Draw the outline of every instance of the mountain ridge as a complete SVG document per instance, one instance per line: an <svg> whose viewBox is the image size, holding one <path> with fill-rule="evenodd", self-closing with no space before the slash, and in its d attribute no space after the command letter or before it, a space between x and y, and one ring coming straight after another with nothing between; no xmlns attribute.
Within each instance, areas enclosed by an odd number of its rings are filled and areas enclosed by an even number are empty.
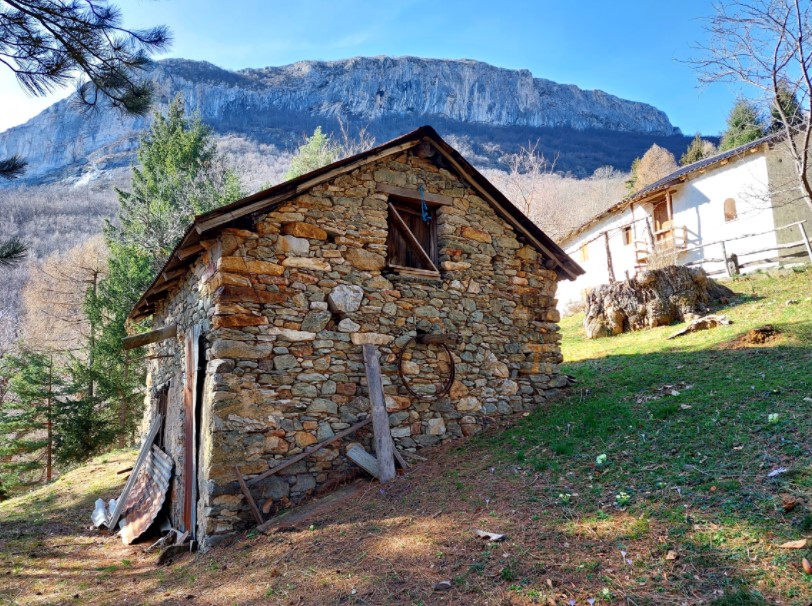
<svg viewBox="0 0 812 606"><path fill-rule="evenodd" d="M604 151L598 141L613 139L627 141L629 150L640 156L654 141L671 148L685 147L684 138L662 111L648 104L625 100L600 90L586 91L574 86L534 77L529 70L509 70L471 59L433 59L379 56L327 61L301 61L282 66L228 70L207 62L168 58L154 64L149 74L156 87L157 109L161 110L178 94L183 94L188 110L194 110L219 134L239 134L281 149L294 149L303 135L319 125L335 133L339 119L356 126L364 126L380 140L388 139L428 122L445 136L464 137L485 163L497 167L506 155L534 139L543 141L546 153L566 155L576 151L587 160L564 160L563 170L587 175L603 162L626 170L631 161L621 145L607 145ZM131 163L140 132L149 125L150 117L125 117L108 108L84 114L70 98L57 102L21 126L0 133L0 157L18 154L29 160L28 182L49 181ZM610 149L618 150L618 158L607 156Z"/></svg>

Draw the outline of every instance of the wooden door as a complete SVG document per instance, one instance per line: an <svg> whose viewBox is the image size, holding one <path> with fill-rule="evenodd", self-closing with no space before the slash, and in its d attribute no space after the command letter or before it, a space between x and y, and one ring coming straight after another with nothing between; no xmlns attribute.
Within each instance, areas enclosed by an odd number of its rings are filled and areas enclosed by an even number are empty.
<svg viewBox="0 0 812 606"><path fill-rule="evenodd" d="M197 456L198 430L197 407L198 381L198 371L201 327L197 325L187 331L185 341L185 379L183 396L184 406L184 423L183 427L184 449L184 489L183 518L184 530L189 532L191 538L195 538L196 530L197 482Z"/></svg>
<svg viewBox="0 0 812 606"><path fill-rule="evenodd" d="M671 203L670 198L657 203L654 207L653 212L655 239L657 241L663 241L670 238L673 225Z"/></svg>

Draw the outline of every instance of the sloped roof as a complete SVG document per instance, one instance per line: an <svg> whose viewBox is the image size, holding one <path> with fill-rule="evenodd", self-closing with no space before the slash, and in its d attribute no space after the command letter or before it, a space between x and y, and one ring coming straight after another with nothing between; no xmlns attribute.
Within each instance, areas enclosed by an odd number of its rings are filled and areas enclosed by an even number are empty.
<svg viewBox="0 0 812 606"><path fill-rule="evenodd" d="M733 159L738 159L750 151L754 151L764 144L768 144L783 136L782 132L777 132L760 138L753 141L687 165L680 168L659 180L634 193L596 215L577 228L567 233L561 238L561 242L567 242L581 233L599 221L635 202L641 201L655 194L668 189L682 182L690 175L697 172L706 170L711 167Z"/></svg>
<svg viewBox="0 0 812 606"><path fill-rule="evenodd" d="M156 302L161 300L201 252L200 241L208 238L237 219L258 212L268 212L278 205L317 186L365 165L425 143L433 145L468 184L492 206L499 216L507 222L553 264L559 278L574 279L585 272L562 249L452 147L430 126L422 126L414 131L356 155L345 158L197 217L189 227L158 275L130 313L130 318L136 320L146 317L154 311Z"/></svg>

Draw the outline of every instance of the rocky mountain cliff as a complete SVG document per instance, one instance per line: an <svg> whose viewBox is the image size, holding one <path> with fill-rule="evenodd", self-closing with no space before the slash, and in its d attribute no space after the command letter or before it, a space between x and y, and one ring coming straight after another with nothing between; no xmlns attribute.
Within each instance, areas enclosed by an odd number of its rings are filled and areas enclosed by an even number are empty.
<svg viewBox="0 0 812 606"><path fill-rule="evenodd" d="M158 62L150 73L158 91L159 109L181 92L189 108L198 110L203 120L221 134L233 133L282 149L293 149L317 124L329 131L337 129L339 118L355 128L366 127L381 142L422 124L433 124L443 136L455 137L481 165L498 166L504 154L538 139L544 152L559 155L558 169L584 175L605 164L626 170L634 156L640 155L654 142L682 152L687 142L662 111L646 104L624 100L601 91L588 91L534 77L529 71L502 69L477 61L378 57L327 62L305 61L286 66L229 71L204 62L174 59ZM0 158L17 153L29 161L28 181L47 181L124 165L131 161L139 132L148 124L149 118L131 118L103 108L88 115L70 98L57 103L23 125L0 134Z"/></svg>

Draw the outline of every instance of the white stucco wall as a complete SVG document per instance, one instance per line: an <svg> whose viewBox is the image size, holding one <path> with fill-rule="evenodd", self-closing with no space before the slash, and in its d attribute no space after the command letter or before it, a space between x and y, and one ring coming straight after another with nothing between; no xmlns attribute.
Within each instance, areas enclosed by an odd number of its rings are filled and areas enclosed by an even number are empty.
<svg viewBox="0 0 812 606"><path fill-rule="evenodd" d="M677 229L686 228L688 250L677 255L677 263L684 264L697 262L709 273L724 274L725 268L721 245L715 244L704 248L694 249L698 245L726 240L726 255L737 253L740 264L776 257L776 251L769 248L776 245L775 224L769 204L766 154L760 150L741 159L709 169L706 173L697 174L672 189L673 224ZM586 273L575 281L560 282L557 296L561 310L581 300L584 291L609 281L603 232L608 232L615 277L619 280L636 274L635 241L648 242L645 218L651 216L652 206L649 202L622 209L592 226L572 240L562 243L565 250L584 268ZM736 200L737 219L725 221L724 202L728 197ZM622 228L630 224L633 229L633 244L624 245ZM586 261L581 258L580 250L586 244L590 255ZM747 234L761 234L767 232L763 235L736 240L730 239ZM763 249L768 251L755 255L744 254ZM676 241L682 242L682 231Z"/></svg>
<svg viewBox="0 0 812 606"><path fill-rule="evenodd" d="M627 270L630 277L634 275L635 269L634 239L642 239L642 231L639 225L633 223L632 211L627 208L610 216L591 227L571 241L564 244L565 250L586 272L574 281L560 281L557 293L560 309L564 310L569 305L582 299L584 291L609 281L605 239L602 232L608 233L615 277L617 280L625 279ZM634 235L632 245L625 245L623 238L623 226L632 225L633 233L639 232L639 236ZM580 249L585 246L588 250L588 260L583 260Z"/></svg>
<svg viewBox="0 0 812 606"><path fill-rule="evenodd" d="M723 257L721 244L712 244L724 240L727 255L738 254L740 264L775 257L776 253L774 249L755 255L743 254L776 246L775 223L770 205L766 155L760 151L724 166L719 166L684 183L673 195L674 225L687 227L689 249L700 244L711 244L702 248L685 252L678 257L681 264L699 262L708 273L725 272L724 263L712 261ZM724 214L724 200L731 197L736 201L737 219L726 222ZM770 232L763 235L735 240L731 238L749 234L759 234Z"/></svg>

